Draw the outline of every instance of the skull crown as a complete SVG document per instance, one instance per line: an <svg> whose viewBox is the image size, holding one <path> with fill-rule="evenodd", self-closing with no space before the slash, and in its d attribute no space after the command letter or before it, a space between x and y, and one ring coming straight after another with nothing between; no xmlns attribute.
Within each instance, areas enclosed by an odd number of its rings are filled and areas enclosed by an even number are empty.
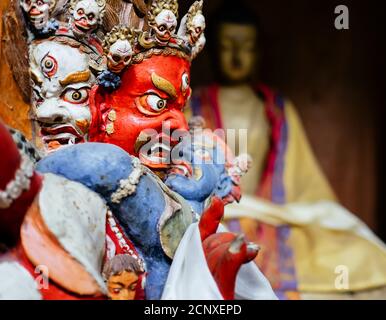
<svg viewBox="0 0 386 320"><path fill-rule="evenodd" d="M149 31L136 30L120 25L113 28L104 38L103 45L107 63L107 69L113 73L118 74L130 64L141 62L146 55L156 51L165 50L170 54L173 52L190 60L196 57L198 53L202 50L205 44L204 30L206 26L204 17L202 13L203 4L203 0L197 1L190 7L189 12L183 17L180 27L177 31L178 21L178 0L154 0L147 14Z"/></svg>
<svg viewBox="0 0 386 320"><path fill-rule="evenodd" d="M202 12L203 4L203 0L199 1L197 1L191 6L187 15L187 20L186 24L187 28L187 32L190 36L190 41L193 46L199 39L203 33L206 27L206 24L205 19Z"/></svg>
<svg viewBox="0 0 386 320"><path fill-rule="evenodd" d="M106 36L103 42L104 52L107 57L107 67L111 72L115 73L119 73L123 71L131 62L132 58L134 54L134 33L131 29L124 26L115 26Z"/></svg>
<svg viewBox="0 0 386 320"><path fill-rule="evenodd" d="M82 37L90 34L98 28L102 24L103 18L105 14L106 4L106 0L71 0L70 5L70 14L71 12L70 22L71 28L75 36Z"/></svg>

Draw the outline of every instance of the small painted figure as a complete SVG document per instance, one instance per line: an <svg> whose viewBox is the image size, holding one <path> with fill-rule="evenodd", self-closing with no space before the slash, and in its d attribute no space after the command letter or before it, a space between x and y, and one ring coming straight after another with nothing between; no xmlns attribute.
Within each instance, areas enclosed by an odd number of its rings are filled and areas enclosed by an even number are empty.
<svg viewBox="0 0 386 320"><path fill-rule="evenodd" d="M127 254L121 254L114 257L105 264L103 274L106 280L109 300L135 300L138 286L142 286L142 276L144 275L144 271L136 259Z"/></svg>

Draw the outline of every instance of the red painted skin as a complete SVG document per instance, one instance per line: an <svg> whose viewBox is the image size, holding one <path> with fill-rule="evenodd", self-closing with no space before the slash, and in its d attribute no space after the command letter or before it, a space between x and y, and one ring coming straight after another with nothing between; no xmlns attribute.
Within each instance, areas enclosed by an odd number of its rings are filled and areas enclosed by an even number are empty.
<svg viewBox="0 0 386 320"><path fill-rule="evenodd" d="M191 93L191 89L182 90L182 75L190 73L190 62L175 56L153 56L138 64L130 66L122 75L122 83L119 89L110 93L98 86L94 87L90 94L90 106L92 118L89 134L89 141L110 143L121 147L130 154L139 157L138 151L135 146L138 137L143 130L154 129L161 135L163 122L168 122L169 130L187 130L187 123L182 111ZM234 299L235 282L237 273L242 264L248 262L256 256L257 252L251 257L244 242L239 254L231 254L228 249L237 236L231 233L216 234L217 228L223 216L225 199L213 198L211 206L203 216L200 225L201 236L203 241L203 246L209 267L216 281L221 292L225 299ZM155 115L147 115L138 108L143 96L151 92L155 93L163 99L167 99L167 107ZM177 97L173 99L155 86L150 78L153 73L169 81L176 88ZM109 123L114 125L114 133L110 134L106 133L106 127ZM112 109L116 112L116 120L113 121L107 116ZM167 166L144 163L153 169L161 169ZM147 106L146 110L151 111ZM239 198L238 191L236 197Z"/></svg>
<svg viewBox="0 0 386 320"><path fill-rule="evenodd" d="M182 111L191 93L190 87L183 90L182 76L185 74L190 75L190 63L185 59L175 56L161 56L154 55L149 58L144 59L142 63L131 65L122 75L122 83L118 90L111 92L107 92L97 85L90 93L90 108L92 116L92 120L89 132L89 142L104 142L114 144L121 147L130 154L138 157L139 153L135 146L138 137L143 130L153 129L162 134L162 124L170 129L169 135L175 130L185 131L188 129L186 120ZM169 81L175 89L177 95L174 99L154 86L151 77L153 73ZM166 108L159 112L155 112L145 102L144 96L150 93L157 94L160 98L168 100ZM109 123L114 125L114 133L110 134L106 133L106 127ZM109 120L108 115L111 110L116 111L116 121ZM145 114L138 109L140 103L145 110L155 113L154 115ZM144 163L154 169L166 167L152 164Z"/></svg>
<svg viewBox="0 0 386 320"><path fill-rule="evenodd" d="M223 216L224 210L224 204L223 200L217 197L213 197L209 206L202 216L199 226L204 253L210 270L224 299L232 301L235 297L235 288L237 273L242 265L251 261L258 255L258 249L248 249L247 243L243 238L236 252L232 252L229 250L238 238L236 234L228 232L222 233L216 233L219 224Z"/></svg>
<svg viewBox="0 0 386 320"><path fill-rule="evenodd" d="M229 233L218 233L220 234L215 234L206 239L203 243L203 247L209 268L218 286L221 293L225 300L235 300L235 291L236 277L241 266L246 263L252 261L257 255L258 251L249 251L247 248L247 243L244 241L241 245L237 253L233 253L229 251L230 248L236 240L236 235Z"/></svg>
<svg viewBox="0 0 386 320"><path fill-rule="evenodd" d="M224 214L224 204L223 200L218 197L213 196L210 203L208 207L203 214L200 220L199 225L200 232L201 236L201 240L203 241L211 235L216 233L219 225Z"/></svg>
<svg viewBox="0 0 386 320"><path fill-rule="evenodd" d="M7 209L0 209L0 242L10 247L14 246L18 242L20 235L20 228L27 210L32 203L41 187L42 179L36 172L31 179L30 189L23 192L19 198ZM18 170L20 166L21 158L20 154L11 136L6 127L0 122L0 168L2 168L0 178L0 190L4 190L9 182L14 179L16 170Z"/></svg>

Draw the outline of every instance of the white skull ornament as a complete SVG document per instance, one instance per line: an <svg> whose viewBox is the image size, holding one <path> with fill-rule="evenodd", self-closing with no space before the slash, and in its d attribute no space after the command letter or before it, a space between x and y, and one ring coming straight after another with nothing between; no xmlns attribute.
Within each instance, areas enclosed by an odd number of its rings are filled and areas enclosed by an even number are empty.
<svg viewBox="0 0 386 320"><path fill-rule="evenodd" d="M107 60L107 65L109 70L115 73L119 73L130 64L132 57L134 53L131 45L129 41L127 40L118 39L110 48L107 56L108 62Z"/></svg>
<svg viewBox="0 0 386 320"><path fill-rule="evenodd" d="M177 18L175 14L170 10L166 9L163 9L155 18L152 27L155 33L156 38L161 44L165 44L168 43L174 33L175 33L177 25Z"/></svg>
<svg viewBox="0 0 386 320"><path fill-rule="evenodd" d="M78 1L74 0L72 6L73 4L73 15L72 20L71 27L75 35L80 36L84 36L89 34L96 29L97 29L103 17L106 4L105 0L84 0Z"/></svg>
<svg viewBox="0 0 386 320"><path fill-rule="evenodd" d="M189 24L188 30L189 38L189 42L193 45L199 40L203 33L206 27L205 17L200 13L199 13L194 16L192 20Z"/></svg>
<svg viewBox="0 0 386 320"><path fill-rule="evenodd" d="M46 24L50 18L50 12L56 4L56 0L20 0L20 5L24 12L31 25L37 29L42 29Z"/></svg>

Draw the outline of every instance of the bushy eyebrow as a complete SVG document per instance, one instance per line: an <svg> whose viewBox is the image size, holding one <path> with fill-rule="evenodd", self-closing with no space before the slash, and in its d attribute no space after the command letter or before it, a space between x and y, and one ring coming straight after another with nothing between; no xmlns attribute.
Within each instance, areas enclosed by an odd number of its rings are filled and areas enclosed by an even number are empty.
<svg viewBox="0 0 386 320"><path fill-rule="evenodd" d="M177 92L174 86L171 82L166 79L165 79L153 72L151 75L151 79L154 86L158 89L164 92L170 96L171 98L176 99L177 97Z"/></svg>
<svg viewBox="0 0 386 320"><path fill-rule="evenodd" d="M69 74L63 79L58 82L63 86L67 86L65 85L83 82L85 82L89 80L91 76L91 74L90 70L83 70L85 71L74 72Z"/></svg>

